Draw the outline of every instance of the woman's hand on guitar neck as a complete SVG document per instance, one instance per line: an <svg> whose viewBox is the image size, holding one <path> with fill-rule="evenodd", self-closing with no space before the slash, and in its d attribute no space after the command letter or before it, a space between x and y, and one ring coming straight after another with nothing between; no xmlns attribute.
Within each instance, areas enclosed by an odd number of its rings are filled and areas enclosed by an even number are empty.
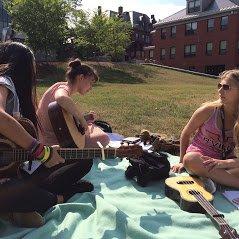
<svg viewBox="0 0 239 239"><path fill-rule="evenodd" d="M52 145L53 150L51 158L46 162L43 164L48 168L50 168L57 165L61 163L64 163L65 162L65 158L64 160L58 153L57 150L61 149L60 148L58 145L54 145L53 147Z"/></svg>

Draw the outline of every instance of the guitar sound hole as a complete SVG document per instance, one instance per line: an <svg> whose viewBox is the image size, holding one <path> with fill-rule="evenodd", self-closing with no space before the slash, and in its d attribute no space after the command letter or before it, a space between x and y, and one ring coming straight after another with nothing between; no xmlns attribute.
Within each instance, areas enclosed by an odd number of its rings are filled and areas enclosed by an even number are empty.
<svg viewBox="0 0 239 239"><path fill-rule="evenodd" d="M189 193L189 194L194 195L199 195L202 194L198 191L194 190L190 190Z"/></svg>
<svg viewBox="0 0 239 239"><path fill-rule="evenodd" d="M178 181L177 184L194 184L194 182L192 181L187 181L183 180L185 181Z"/></svg>

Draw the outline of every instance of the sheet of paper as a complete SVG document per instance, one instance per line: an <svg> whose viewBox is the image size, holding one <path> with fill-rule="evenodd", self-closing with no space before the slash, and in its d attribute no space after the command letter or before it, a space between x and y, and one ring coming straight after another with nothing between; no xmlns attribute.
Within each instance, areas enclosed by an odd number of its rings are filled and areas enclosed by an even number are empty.
<svg viewBox="0 0 239 239"><path fill-rule="evenodd" d="M28 173L31 174L41 165L41 162L39 161L34 160L33 162L32 160L32 165L31 170L28 170L29 162L28 161L23 163L23 165L22 169Z"/></svg>
<svg viewBox="0 0 239 239"><path fill-rule="evenodd" d="M222 193L229 201L230 202L238 209L239 209L239 191L233 190L228 190L230 191L226 191ZM238 199L237 200L237 201L234 200Z"/></svg>

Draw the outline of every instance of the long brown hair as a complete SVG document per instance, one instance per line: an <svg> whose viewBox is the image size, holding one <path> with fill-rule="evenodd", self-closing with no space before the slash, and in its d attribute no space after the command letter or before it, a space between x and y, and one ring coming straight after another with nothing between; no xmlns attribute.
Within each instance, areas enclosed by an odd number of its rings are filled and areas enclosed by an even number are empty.
<svg viewBox="0 0 239 239"><path fill-rule="evenodd" d="M16 91L19 99L20 107L20 112L22 116L27 118L31 120L37 128L38 122L36 112L37 103L36 90L36 80L35 65L34 67L35 61L34 56L31 50L26 46L21 43L15 42L8 42L0 44L0 76L5 76L3 75L9 76L12 80L15 86Z"/></svg>

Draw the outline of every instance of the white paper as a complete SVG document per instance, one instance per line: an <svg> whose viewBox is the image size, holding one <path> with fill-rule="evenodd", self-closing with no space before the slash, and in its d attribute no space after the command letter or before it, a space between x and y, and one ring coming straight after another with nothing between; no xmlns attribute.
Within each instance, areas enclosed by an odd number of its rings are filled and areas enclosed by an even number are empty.
<svg viewBox="0 0 239 239"><path fill-rule="evenodd" d="M239 209L239 202L238 204L233 201L234 199L238 199L238 203L239 201L239 191L233 190L229 190L231 191L226 191L222 193L226 198L227 199L238 209Z"/></svg>
<svg viewBox="0 0 239 239"><path fill-rule="evenodd" d="M122 139L124 139L124 136L121 135L116 133L107 133L109 137L110 141L120 141L121 143Z"/></svg>
<svg viewBox="0 0 239 239"><path fill-rule="evenodd" d="M29 162L27 161L23 163L23 165L22 169L28 173L31 174L41 165L41 162L36 160L34 160L33 159L32 164L31 170L28 170Z"/></svg>

